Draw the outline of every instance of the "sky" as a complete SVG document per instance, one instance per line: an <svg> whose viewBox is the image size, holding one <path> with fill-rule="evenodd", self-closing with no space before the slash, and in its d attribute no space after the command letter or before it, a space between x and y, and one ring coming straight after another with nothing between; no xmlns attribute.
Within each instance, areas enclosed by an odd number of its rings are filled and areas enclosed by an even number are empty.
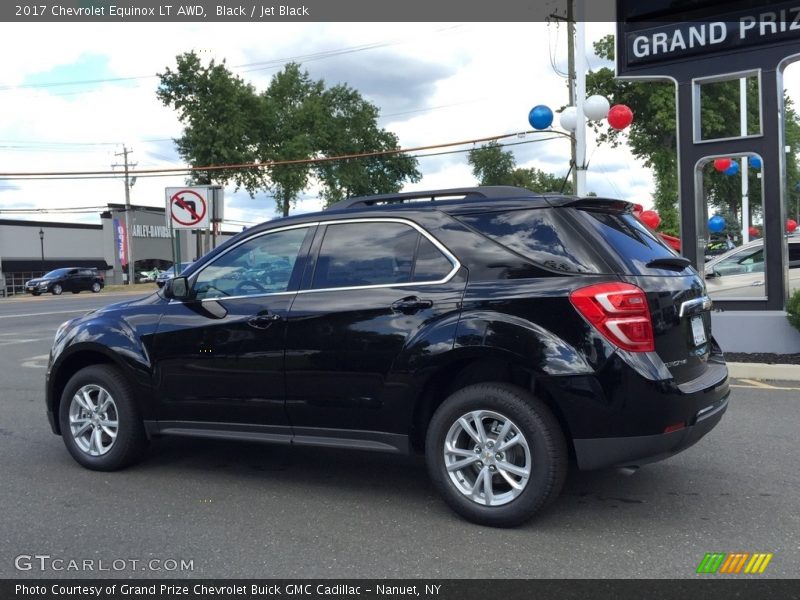
<svg viewBox="0 0 800 600"><path fill-rule="evenodd" d="M174 110L161 104L156 95L159 72L175 65L175 56L192 49L205 59L225 60L229 68L262 91L284 63L295 59L315 78L330 84L347 83L380 108L379 125L396 133L403 148L488 137L531 130L526 118L531 107L542 103L556 110L569 102L566 81L566 26L558 23L215 23L207 24L155 23L4 23L0 45L0 172L103 171L121 163L123 146L132 150L129 160L141 169L184 166L171 141L181 135L182 127ZM125 201L122 179L25 180L0 178L0 217L99 223L99 206ZM599 146L589 132L587 189L601 195L652 205L652 173L623 146L616 149ZM419 159L422 181L404 186L406 191L476 185L465 152ZM562 176L567 173L570 149L566 137L554 140L510 146L519 167L533 167ZM265 191L255 196L227 187L225 217L230 230L276 217L275 203ZM131 191L132 204L164 207L164 188L185 185L184 176L138 177ZM614 31L614 23L587 23L587 59L591 69L606 64L592 55L590 43ZM310 187L293 212L317 211L322 206ZM87 207L86 212L20 215L6 212L12 209L71 209ZM800 91L800 65L787 70L787 89ZM528 142L544 135L529 134L512 141Z"/></svg>

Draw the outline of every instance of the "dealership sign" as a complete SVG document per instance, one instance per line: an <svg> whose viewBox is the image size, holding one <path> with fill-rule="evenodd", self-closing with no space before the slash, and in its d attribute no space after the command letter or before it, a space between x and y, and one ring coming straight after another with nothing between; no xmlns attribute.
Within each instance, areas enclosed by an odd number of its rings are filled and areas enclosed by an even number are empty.
<svg viewBox="0 0 800 600"><path fill-rule="evenodd" d="M134 224L131 228L131 234L133 237L144 238L171 238L169 227L162 225Z"/></svg>
<svg viewBox="0 0 800 600"><path fill-rule="evenodd" d="M775 3L769 6L750 7L747 3L733 1L722 5L708 0L680 6L670 20L664 18L669 15L659 1L649 5L651 12L640 4L624 0L618 0L618 19L623 22L618 26L617 47L618 56L617 67L618 75L631 74L655 64L664 64L717 53L726 54L763 45L800 43L800 1ZM693 6L697 12L688 12Z"/></svg>

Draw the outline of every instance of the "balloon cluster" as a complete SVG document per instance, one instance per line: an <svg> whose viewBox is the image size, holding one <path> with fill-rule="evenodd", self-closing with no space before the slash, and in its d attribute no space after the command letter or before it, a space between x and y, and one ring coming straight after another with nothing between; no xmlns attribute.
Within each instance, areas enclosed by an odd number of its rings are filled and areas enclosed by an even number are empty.
<svg viewBox="0 0 800 600"><path fill-rule="evenodd" d="M738 174L740 171L739 163L730 158L718 158L713 161L714 168L719 172L721 172L726 175L731 176ZM759 156L751 156L748 161L749 165L756 169L761 169L762 162Z"/></svg>
<svg viewBox="0 0 800 600"><path fill-rule="evenodd" d="M584 102L584 114L588 120L599 120L607 118L609 125L613 128L621 130L629 126L633 121L633 111L627 106L621 103L611 107L608 100L604 97L599 95L594 95L587 98ZM553 112L547 105L537 105L532 108L528 116L528 121L533 128L539 130L546 129L552 125L554 116ZM577 126L577 109L573 106L569 106L560 112L559 124L568 131L574 131Z"/></svg>

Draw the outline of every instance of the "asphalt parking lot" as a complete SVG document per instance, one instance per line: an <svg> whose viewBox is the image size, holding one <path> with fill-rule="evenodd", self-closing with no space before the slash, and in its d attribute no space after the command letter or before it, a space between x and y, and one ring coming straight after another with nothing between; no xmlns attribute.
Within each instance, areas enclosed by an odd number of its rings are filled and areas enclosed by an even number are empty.
<svg viewBox="0 0 800 600"><path fill-rule="evenodd" d="M0 300L0 577L371 577L473 578L478 577L705 578L694 573L706 552L769 552L775 555L762 577L796 577L800 563L800 446L797 442L797 425L800 421L800 383L736 381L730 407L721 424L696 446L673 458L627 475L615 470L589 473L571 472L561 498L542 516L515 531L473 526L454 515L434 493L421 460L382 455L178 439L155 440L147 461L117 473L95 473L79 467L48 428L43 399L46 360L53 334L60 323L84 311L127 296L104 294ZM106 561L126 561L124 570L106 572L42 571L34 560L31 570L17 570L14 559L21 555L49 555L53 559ZM143 570L142 564L153 559L172 567L168 560L192 561L192 571Z"/></svg>

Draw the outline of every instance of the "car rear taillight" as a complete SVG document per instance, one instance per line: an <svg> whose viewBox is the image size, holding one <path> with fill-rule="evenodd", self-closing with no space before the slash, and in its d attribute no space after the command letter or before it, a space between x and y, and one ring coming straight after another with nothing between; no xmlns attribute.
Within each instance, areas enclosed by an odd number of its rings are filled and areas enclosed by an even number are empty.
<svg viewBox="0 0 800 600"><path fill-rule="evenodd" d="M617 282L608 282L574 290L570 295L570 301L580 314L614 345L625 350L637 352L646 352L653 351L655 347L651 316L644 291L638 287L630 284Z"/></svg>

